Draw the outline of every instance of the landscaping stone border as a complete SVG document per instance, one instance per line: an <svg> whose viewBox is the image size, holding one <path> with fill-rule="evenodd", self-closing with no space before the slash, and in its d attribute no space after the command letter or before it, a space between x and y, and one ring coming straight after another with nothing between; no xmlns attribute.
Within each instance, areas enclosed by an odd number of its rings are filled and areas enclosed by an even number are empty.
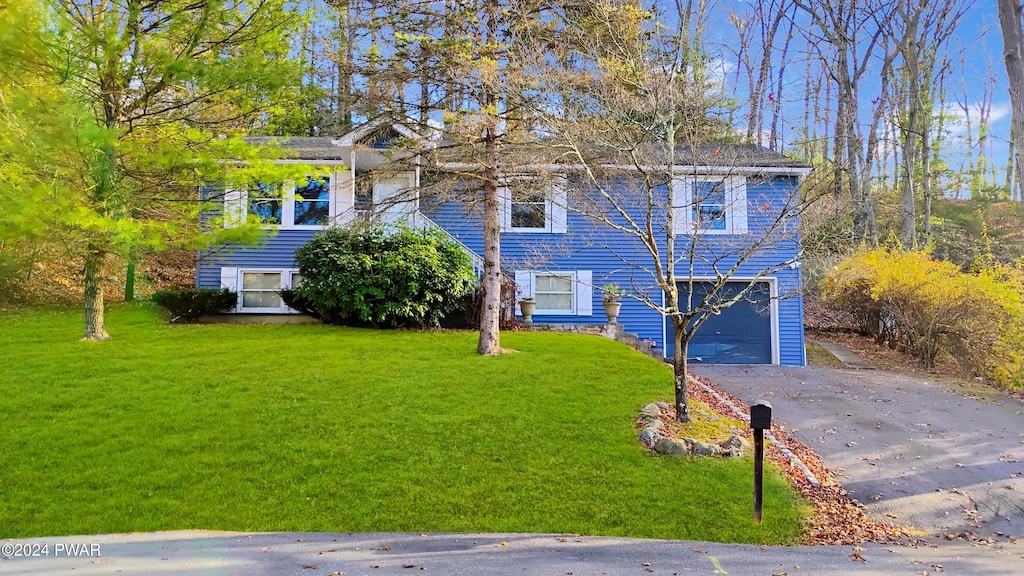
<svg viewBox="0 0 1024 576"><path fill-rule="evenodd" d="M800 470L811 485L815 488L820 488L820 482L817 478L796 454L791 451L786 445L777 440L770 430L765 430L764 437L789 460L791 464ZM714 389L696 379L692 379L688 381L694 383L716 398L719 401L726 405L740 418L749 421L749 415L742 410L726 398L721 395Z"/></svg>
<svg viewBox="0 0 1024 576"><path fill-rule="evenodd" d="M687 455L699 457L711 456L732 457L742 456L745 449L749 448L749 443L734 431L730 438L718 444L701 442L690 438L675 438L664 435L665 424L662 418L662 411L670 408L669 404L662 402L656 402L644 406L639 413L638 421L646 423L637 436L642 445L660 454Z"/></svg>

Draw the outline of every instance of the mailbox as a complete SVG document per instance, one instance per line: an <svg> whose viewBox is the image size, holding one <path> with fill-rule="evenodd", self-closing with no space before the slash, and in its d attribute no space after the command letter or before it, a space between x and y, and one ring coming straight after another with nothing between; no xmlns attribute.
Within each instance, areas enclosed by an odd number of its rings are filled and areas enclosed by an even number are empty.
<svg viewBox="0 0 1024 576"><path fill-rule="evenodd" d="M750 407L750 425L752 429L771 429L771 422L772 408L770 403L762 401Z"/></svg>

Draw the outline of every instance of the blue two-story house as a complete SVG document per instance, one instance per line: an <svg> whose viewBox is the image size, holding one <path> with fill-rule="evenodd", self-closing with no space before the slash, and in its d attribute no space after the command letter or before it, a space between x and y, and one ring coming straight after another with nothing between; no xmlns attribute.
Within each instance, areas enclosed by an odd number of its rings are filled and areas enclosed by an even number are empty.
<svg viewBox="0 0 1024 576"><path fill-rule="evenodd" d="M638 237L624 232L623 221L632 209L651 216L653 227L673 226L677 233L675 278L683 297L691 292L696 302L708 288L728 278L719 296L751 287L748 297L709 316L690 343L687 356L695 363L764 363L801 366L805 364L798 219L781 218L799 197L798 184L808 167L753 145L722 145L706 156L692 153L669 183L642 194L647 200L618 212L610 205L602 206L597 186L585 183L573 166L546 166L522 171L502 189L502 266L517 282L521 295L535 298L535 324L606 324L601 287L614 283L626 291L618 321L628 332L650 342L669 358L673 353L672 323L657 309L665 299L649 273L654 259ZM254 218L277 232L257 246L232 246L199 254L197 287L238 291L237 314L293 314L278 293L299 281L294 251L328 226L345 226L365 218L440 228L462 244L478 266L483 249L483 220L480 205L429 194L435 178L417 162L396 162L396 153L385 149L398 140L418 137L402 125L369 123L340 138L290 138L279 143L292 153L281 162L304 162L323 168L329 175L283 185L283 191L262 187L223 190L225 225ZM629 205L629 192L638 180L627 168L609 170L601 189L607 199L619 196ZM657 234L660 257L665 258L664 234Z"/></svg>

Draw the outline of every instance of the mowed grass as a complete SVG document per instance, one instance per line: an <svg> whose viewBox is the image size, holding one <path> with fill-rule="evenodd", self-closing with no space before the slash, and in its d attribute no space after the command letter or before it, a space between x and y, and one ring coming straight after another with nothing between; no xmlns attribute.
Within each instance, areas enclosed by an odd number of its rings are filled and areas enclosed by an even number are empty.
<svg viewBox="0 0 1024 576"><path fill-rule="evenodd" d="M641 405L671 396L670 369L622 345L601 338L549 333L505 333L502 344L521 353L488 358L475 355L476 334L466 332L365 330L316 325L168 325L151 307L142 304L109 308L107 323L113 342L80 342L81 312L48 308L0 314L0 538L183 529L254 531L444 531L565 533L760 543L790 543L796 539L808 509L784 480L772 473L765 478L764 524L751 523L752 461L658 457L639 447L634 422Z"/></svg>

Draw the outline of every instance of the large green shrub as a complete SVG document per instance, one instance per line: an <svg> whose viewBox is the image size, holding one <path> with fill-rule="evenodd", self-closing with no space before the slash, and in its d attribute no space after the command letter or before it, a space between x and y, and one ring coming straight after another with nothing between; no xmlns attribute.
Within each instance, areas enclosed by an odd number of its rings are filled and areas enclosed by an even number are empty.
<svg viewBox="0 0 1024 576"><path fill-rule="evenodd" d="M237 300L237 294L226 289L220 290L174 287L169 289L158 291L151 296L152 301L169 311L173 316L172 321L180 319L188 321L193 321L204 315L225 312L235 307Z"/></svg>
<svg viewBox="0 0 1024 576"><path fill-rule="evenodd" d="M963 366L1005 384L1019 382L1023 374L1021 343L1024 339L1024 275L1020 270L991 262L972 273L964 273L953 263L936 261L923 252L900 252L877 249L855 255L841 263L823 284L823 296L854 315L865 332L876 335L880 342L903 346L930 368L940 354L945 354Z"/></svg>
<svg viewBox="0 0 1024 576"><path fill-rule="evenodd" d="M475 285L475 277L469 257L459 244L439 230L412 230L404 227L388 228L378 226L369 228L331 229L320 234L295 252L302 280L294 289L282 293L289 306L314 316L328 323L366 325L378 327L421 326L436 326L445 315L461 305L464 297Z"/></svg>

